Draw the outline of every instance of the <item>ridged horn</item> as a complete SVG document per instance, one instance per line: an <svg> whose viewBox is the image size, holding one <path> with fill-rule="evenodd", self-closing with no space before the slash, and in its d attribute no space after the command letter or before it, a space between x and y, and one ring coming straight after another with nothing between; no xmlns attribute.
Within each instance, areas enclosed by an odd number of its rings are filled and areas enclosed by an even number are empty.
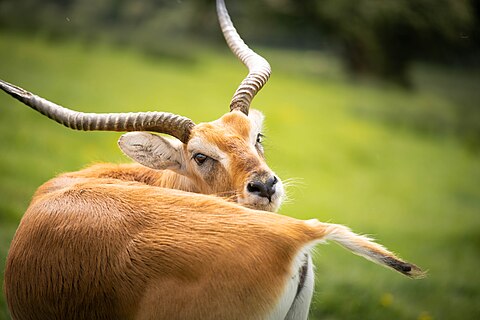
<svg viewBox="0 0 480 320"><path fill-rule="evenodd" d="M149 131L168 134L178 139L184 143L188 142L191 130L195 125L193 121L185 117L165 112L146 112L124 113L106 113L102 114L77 112L58 105L12 84L0 80L0 88L13 97L35 110L53 120L71 129L89 131L117 131L121 132L130 131Z"/></svg>
<svg viewBox="0 0 480 320"><path fill-rule="evenodd" d="M254 97L269 79L271 72L271 68L267 60L253 51L246 45L237 32L229 16L224 0L216 0L218 19L225 39L232 52L236 55L249 70L247 77L241 82L232 99L230 105L230 111L239 110L248 115L250 104Z"/></svg>

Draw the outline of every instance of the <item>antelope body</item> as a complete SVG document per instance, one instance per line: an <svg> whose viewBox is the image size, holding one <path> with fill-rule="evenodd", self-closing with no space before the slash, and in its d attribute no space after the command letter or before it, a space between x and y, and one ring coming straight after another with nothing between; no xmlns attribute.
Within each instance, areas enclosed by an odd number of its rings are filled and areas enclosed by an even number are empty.
<svg viewBox="0 0 480 320"><path fill-rule="evenodd" d="M252 210L216 197L151 186L136 182L125 182L112 179L74 178L61 175L39 188L17 231L11 246L5 272L6 295L12 317L16 319L270 319L305 319L308 312L313 277L311 261L305 253L320 240L334 239L354 252L406 274L414 276L420 271L414 266L403 262L384 249L365 238L352 233L343 226L321 223L315 220L303 221L273 213Z"/></svg>
<svg viewBox="0 0 480 320"><path fill-rule="evenodd" d="M243 80L232 99L229 113L212 122L197 124L185 117L162 112L115 114L87 114L66 109L0 79L0 88L37 111L70 128L84 130L131 131L120 138L119 145L123 152L140 164L99 164L77 172L63 174L49 181L38 189L17 230L9 251L5 272L4 290L13 319L306 319L313 291L313 266L309 250L322 240L334 240L353 252L412 277L422 275L417 266L402 261L384 248L365 237L356 235L344 226L322 223L316 220L302 221L270 212L278 210L284 195L282 183L265 162L261 141L262 113L249 109L251 100L267 81L270 74L268 62L245 45L233 26L222 0L217 0L217 6L220 24L228 45L249 69L249 75ZM144 131L166 133L177 139L170 139Z"/></svg>

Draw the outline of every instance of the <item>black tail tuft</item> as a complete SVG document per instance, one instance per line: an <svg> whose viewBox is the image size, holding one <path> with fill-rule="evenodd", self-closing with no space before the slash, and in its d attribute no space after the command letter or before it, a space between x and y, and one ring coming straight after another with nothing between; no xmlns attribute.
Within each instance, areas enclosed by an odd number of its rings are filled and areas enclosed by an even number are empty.
<svg viewBox="0 0 480 320"><path fill-rule="evenodd" d="M386 265L407 276L411 278L416 278L416 279L425 277L426 273L419 268L418 266L389 257L385 257L381 259L385 264Z"/></svg>

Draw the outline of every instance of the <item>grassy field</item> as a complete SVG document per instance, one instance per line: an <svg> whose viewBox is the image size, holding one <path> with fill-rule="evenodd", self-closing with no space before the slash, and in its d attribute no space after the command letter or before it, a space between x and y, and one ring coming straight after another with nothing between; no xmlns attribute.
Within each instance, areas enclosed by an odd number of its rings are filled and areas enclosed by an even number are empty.
<svg viewBox="0 0 480 320"><path fill-rule="evenodd" d="M439 131L420 130L440 116L448 123L462 103L480 104L480 75L418 66L413 71L417 90L409 91L370 81L354 82L344 75L335 59L312 52L283 52L265 49L264 54L271 62L274 73L266 87L255 100L254 106L266 114L266 148L270 165L284 179L292 179L289 202L282 207L281 213L304 219L314 217L324 221L346 224L358 232L371 235L406 259L430 271L427 279L414 281L361 259L335 245L319 246L316 251L316 290L310 319L480 319L480 155L468 148L447 129ZM84 111L110 112L159 110L183 114L198 122L214 120L227 111L231 95L245 74L245 68L226 50L192 50L189 60L155 59L134 51L103 45L88 46L75 42L57 43L0 33L0 77L66 106ZM119 133L86 133L69 130L43 117L0 92L0 273L2 273L9 244L34 191L41 184L58 173L76 170L94 162L128 162L116 145ZM5 303L0 297L0 319L9 319ZM412 117L421 122L412 127L409 121Z"/></svg>

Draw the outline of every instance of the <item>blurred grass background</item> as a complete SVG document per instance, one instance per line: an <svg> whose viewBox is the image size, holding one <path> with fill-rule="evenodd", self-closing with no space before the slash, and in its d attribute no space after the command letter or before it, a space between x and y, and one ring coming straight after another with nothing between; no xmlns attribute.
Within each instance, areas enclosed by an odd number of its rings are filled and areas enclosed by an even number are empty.
<svg viewBox="0 0 480 320"><path fill-rule="evenodd" d="M371 235L406 259L430 271L426 279L413 281L361 259L334 245L318 247L315 255L316 273L316 289L310 319L478 319L480 315L480 156L477 150L457 135L459 111L466 106L479 108L480 104L480 71L419 64L413 65L411 73L414 91L372 79L351 80L335 57L313 50L288 50L254 47L271 61L274 72L270 81L254 101L253 106L266 114L266 151L270 166L284 179L291 179L290 200L281 209L281 213L304 219L315 218L325 221L345 224L357 232ZM156 110L173 112L190 117L196 122L210 121L227 112L230 98L246 71L225 47L213 48L195 44L181 60L170 57L156 58L135 49L97 41L92 43L75 40L52 41L39 35L29 36L4 30L0 32L0 77L62 105L82 111L111 112ZM128 162L116 145L119 133L88 133L69 130L47 119L4 94L0 94L0 270L2 274L10 241L35 189L41 184L61 172L77 170L94 162ZM9 319L3 295L0 299L0 319Z"/></svg>

